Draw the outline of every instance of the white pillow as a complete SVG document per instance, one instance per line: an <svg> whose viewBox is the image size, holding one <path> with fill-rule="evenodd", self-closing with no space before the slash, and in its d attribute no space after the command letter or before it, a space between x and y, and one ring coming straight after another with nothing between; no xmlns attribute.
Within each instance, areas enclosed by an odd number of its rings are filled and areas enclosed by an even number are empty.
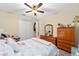
<svg viewBox="0 0 79 59"><path fill-rule="evenodd" d="M6 41L7 40L2 39L0 39L0 43L4 43L5 45Z"/></svg>
<svg viewBox="0 0 79 59"><path fill-rule="evenodd" d="M34 40L45 45L50 45L52 43L47 41L46 41L42 39L35 38L31 38Z"/></svg>
<svg viewBox="0 0 79 59"><path fill-rule="evenodd" d="M7 40L7 44L12 47L14 51L18 51L18 46L19 48L18 44L13 40L15 39L9 38Z"/></svg>

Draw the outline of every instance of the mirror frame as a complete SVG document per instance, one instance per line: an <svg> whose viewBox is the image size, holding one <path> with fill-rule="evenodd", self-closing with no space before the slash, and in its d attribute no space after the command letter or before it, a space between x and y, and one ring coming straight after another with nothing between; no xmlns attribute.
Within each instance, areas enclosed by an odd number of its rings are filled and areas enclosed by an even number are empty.
<svg viewBox="0 0 79 59"><path fill-rule="evenodd" d="M51 24L46 24L44 27L44 31L45 35L52 36L53 36L53 25ZM51 35L48 35L47 31L48 33L50 30Z"/></svg>

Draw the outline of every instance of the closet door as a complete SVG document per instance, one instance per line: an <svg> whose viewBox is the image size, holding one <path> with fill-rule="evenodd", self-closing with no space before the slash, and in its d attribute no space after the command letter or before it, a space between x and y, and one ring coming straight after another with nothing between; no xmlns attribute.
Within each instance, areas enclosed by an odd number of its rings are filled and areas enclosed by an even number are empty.
<svg viewBox="0 0 79 59"><path fill-rule="evenodd" d="M22 40L27 39L34 37L33 25L34 23L30 21L20 20L19 23L19 32Z"/></svg>

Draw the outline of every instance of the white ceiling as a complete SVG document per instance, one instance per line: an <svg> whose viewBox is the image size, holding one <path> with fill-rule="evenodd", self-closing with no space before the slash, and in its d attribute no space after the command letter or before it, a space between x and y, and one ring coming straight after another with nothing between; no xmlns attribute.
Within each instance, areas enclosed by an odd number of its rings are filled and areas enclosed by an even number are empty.
<svg viewBox="0 0 79 59"><path fill-rule="evenodd" d="M44 14L40 13L37 14L37 16L42 17L53 14L53 15L56 14L57 14L62 11L76 8L76 7L79 8L79 4L75 3L43 3L43 6L40 7L40 9L45 11L45 13ZM26 13L24 12L30 10L26 5L25 7L24 3L0 3L0 11L11 13L13 13L27 16L34 16L32 12L28 13ZM27 4L32 5L33 3L32 4L30 3ZM34 2L34 4L35 4L35 3ZM36 4L37 4L37 3L36 2Z"/></svg>

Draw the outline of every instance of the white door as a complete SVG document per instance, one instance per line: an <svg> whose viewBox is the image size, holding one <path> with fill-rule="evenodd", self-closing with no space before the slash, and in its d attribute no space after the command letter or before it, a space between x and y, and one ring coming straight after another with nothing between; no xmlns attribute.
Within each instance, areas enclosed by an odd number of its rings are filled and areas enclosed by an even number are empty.
<svg viewBox="0 0 79 59"><path fill-rule="evenodd" d="M19 32L22 40L34 37L35 35L34 36L33 25L34 23L30 21L20 20L19 23Z"/></svg>

